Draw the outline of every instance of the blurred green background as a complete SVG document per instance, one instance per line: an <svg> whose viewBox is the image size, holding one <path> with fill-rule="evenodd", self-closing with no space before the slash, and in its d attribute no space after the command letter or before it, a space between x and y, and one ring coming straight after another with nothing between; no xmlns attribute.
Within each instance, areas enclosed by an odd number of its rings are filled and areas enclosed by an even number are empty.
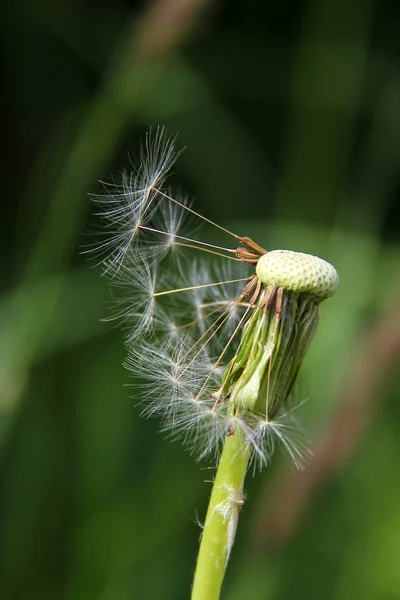
<svg viewBox="0 0 400 600"><path fill-rule="evenodd" d="M107 315L108 284L79 251L95 218L86 193L100 191L97 181L128 167L150 125L166 125L171 134L179 133L178 146L187 148L175 167L174 181L196 198L196 210L271 249L280 247L320 254L337 266L342 282L336 296L324 305L320 329L304 365L296 394L309 399L302 416L314 445L314 459L300 475L279 452L270 469L247 479L247 497L223 592L224 600L354 600L400 599L399 373L400 337L399 223L400 101L400 6L398 2L322 0L267 2L207 2L203 0L160 0L138 3L85 0L6 0L2 5L2 203L0 331L0 598L5 599L125 600L140 599L187 600L201 531L196 522L204 517L213 473L210 460L198 465L181 447L158 434L158 422L141 419L123 367L124 351L121 331L99 320Z"/></svg>

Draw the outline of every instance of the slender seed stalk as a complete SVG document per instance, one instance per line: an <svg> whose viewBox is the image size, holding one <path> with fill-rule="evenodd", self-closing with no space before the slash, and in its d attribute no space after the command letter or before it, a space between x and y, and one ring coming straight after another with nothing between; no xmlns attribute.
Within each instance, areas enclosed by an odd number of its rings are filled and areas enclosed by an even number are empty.
<svg viewBox="0 0 400 600"><path fill-rule="evenodd" d="M214 482L202 535L192 591L192 600L219 600L224 574L234 540L239 512L243 502L243 484L251 451L250 446L245 440L241 430L238 426L232 434L227 436L225 442Z"/></svg>

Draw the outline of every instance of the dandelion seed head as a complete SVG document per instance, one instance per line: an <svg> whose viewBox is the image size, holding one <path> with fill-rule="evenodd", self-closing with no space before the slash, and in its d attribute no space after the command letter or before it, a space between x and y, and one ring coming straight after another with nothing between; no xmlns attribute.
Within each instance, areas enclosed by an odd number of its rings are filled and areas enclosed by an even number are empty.
<svg viewBox="0 0 400 600"><path fill-rule="evenodd" d="M199 458L218 454L226 437L240 431L251 450L253 464L261 467L268 464L276 446L281 445L294 463L300 468L307 449L303 432L289 407L289 400L300 365L317 327L320 301L335 291L337 275L333 267L320 259L299 253L279 250L268 252L249 238L239 236L197 213L184 196L175 195L164 185L177 155L173 143L162 128L148 134L141 156L141 166L130 173L124 173L120 182L105 185L105 195L96 198L104 225L105 238L94 249L102 258L103 272L110 277L116 298L113 302L113 318L121 320L126 331L127 358L125 366L135 378L133 383L143 416L161 416L162 428L172 439L181 438L185 447ZM201 240L195 220L216 227L233 241L233 247L215 245Z"/></svg>

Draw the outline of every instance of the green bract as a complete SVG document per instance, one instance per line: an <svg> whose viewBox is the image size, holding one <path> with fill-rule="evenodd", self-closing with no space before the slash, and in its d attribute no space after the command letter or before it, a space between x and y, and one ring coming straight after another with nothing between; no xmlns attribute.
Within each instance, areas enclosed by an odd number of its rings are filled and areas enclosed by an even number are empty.
<svg viewBox="0 0 400 600"><path fill-rule="evenodd" d="M316 331L320 314L319 305L310 297L300 295L293 292L285 292L283 298L283 309L278 322L273 311L256 310L253 314L246 326L242 345L238 355L228 368L223 387L231 393L230 401L234 410L246 410L265 417L268 421L274 419L292 390L302 361Z"/></svg>

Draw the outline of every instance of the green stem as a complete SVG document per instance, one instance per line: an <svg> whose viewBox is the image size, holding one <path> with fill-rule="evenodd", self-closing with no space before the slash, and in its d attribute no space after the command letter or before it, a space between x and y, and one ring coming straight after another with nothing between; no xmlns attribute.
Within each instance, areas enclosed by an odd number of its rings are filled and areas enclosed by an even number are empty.
<svg viewBox="0 0 400 600"><path fill-rule="evenodd" d="M250 447L245 441L242 432L238 427L232 435L227 436L221 456L211 495L201 540L192 592L192 600L218 600L226 567L235 536L238 517L240 508L243 503L243 484L250 454Z"/></svg>

